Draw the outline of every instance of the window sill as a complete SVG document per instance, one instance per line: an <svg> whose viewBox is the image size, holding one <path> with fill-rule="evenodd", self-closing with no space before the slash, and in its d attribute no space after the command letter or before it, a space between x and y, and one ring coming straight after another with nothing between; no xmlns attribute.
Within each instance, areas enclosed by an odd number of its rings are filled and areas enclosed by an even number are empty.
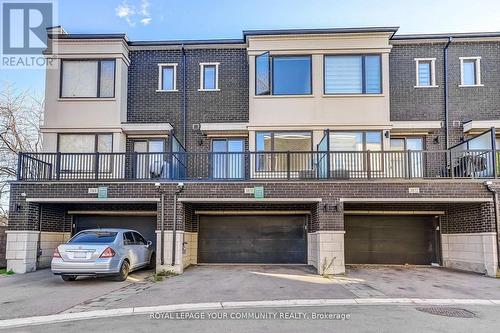
<svg viewBox="0 0 500 333"><path fill-rule="evenodd" d="M220 91L220 89L198 89L199 92L215 92Z"/></svg>
<svg viewBox="0 0 500 333"><path fill-rule="evenodd" d="M254 95L254 98L262 99L271 98L312 98L315 96L311 94L306 94L308 95Z"/></svg>
<svg viewBox="0 0 500 333"><path fill-rule="evenodd" d="M385 97L385 94L323 94L322 97L327 98L343 98L350 97L359 98L378 97Z"/></svg>
<svg viewBox="0 0 500 333"><path fill-rule="evenodd" d="M432 85L428 86L415 86L413 87L417 89L428 88L437 88L440 86L436 85Z"/></svg>
<svg viewBox="0 0 500 333"><path fill-rule="evenodd" d="M484 87L484 84L477 84L475 85L460 85L458 86L462 88L475 87Z"/></svg>
<svg viewBox="0 0 500 333"><path fill-rule="evenodd" d="M116 101L116 99L115 97L109 98L101 98L91 97L87 98L83 97L60 97L59 96L58 101L70 102L75 101L89 101L87 102L96 101Z"/></svg>
<svg viewBox="0 0 500 333"><path fill-rule="evenodd" d="M176 89L172 90L158 90L157 88L156 92L177 92L180 91Z"/></svg>

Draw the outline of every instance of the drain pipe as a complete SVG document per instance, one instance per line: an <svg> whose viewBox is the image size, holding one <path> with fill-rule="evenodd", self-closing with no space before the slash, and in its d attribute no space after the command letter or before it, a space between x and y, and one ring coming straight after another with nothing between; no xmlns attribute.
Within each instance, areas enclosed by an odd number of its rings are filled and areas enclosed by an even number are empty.
<svg viewBox="0 0 500 333"><path fill-rule="evenodd" d="M492 182L487 180L484 184L489 192L492 193L493 198L494 202L495 225L496 237L497 242L496 246L497 250L497 269L500 269L500 247L499 226L499 216L498 197L498 193L496 189L492 187Z"/></svg>
<svg viewBox="0 0 500 333"><path fill-rule="evenodd" d="M444 49L444 91L445 113L445 142L446 146L445 149L447 150L449 147L449 100L448 77L448 48L452 41L452 37L448 37L448 41L445 46Z"/></svg>
<svg viewBox="0 0 500 333"><path fill-rule="evenodd" d="M187 145L186 141L187 139L187 90L186 92L187 84L187 79L186 75L187 71L187 59L184 45L183 43L181 47L182 55L183 69L182 73L183 85L183 103L182 107L183 117L183 144L185 148Z"/></svg>
<svg viewBox="0 0 500 333"><path fill-rule="evenodd" d="M184 188L184 184L182 183L178 183L176 191L174 193L173 214L173 220L172 241L172 260L171 265L175 267L176 251L176 239L177 219L177 201L178 195L182 192Z"/></svg>
<svg viewBox="0 0 500 333"><path fill-rule="evenodd" d="M165 190L161 188L161 184L159 183L155 183L155 186L157 190L160 194L160 207L161 205L160 219L160 264L164 266L164 225L165 227L164 218L164 212L165 204L164 206L165 198Z"/></svg>

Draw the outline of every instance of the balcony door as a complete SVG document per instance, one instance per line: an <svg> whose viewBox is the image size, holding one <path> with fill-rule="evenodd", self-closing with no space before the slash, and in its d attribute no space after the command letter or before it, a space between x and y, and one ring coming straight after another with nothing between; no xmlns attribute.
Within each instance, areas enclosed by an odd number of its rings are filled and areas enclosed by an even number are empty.
<svg viewBox="0 0 500 333"><path fill-rule="evenodd" d="M422 152L423 148L423 137L408 137L406 138L391 138L390 143L391 151L400 152L402 153L393 153L391 156L390 171L392 175L400 177L407 173L408 173L407 167L407 163L410 162L410 177L417 177L419 178L424 176L424 156ZM411 150L409 154L404 151Z"/></svg>
<svg viewBox="0 0 500 333"><path fill-rule="evenodd" d="M212 142L212 178L217 179L244 179L244 157L245 143L244 139L214 139Z"/></svg>
<svg viewBox="0 0 500 333"><path fill-rule="evenodd" d="M134 163L135 171L135 177L139 179L162 178L168 178L168 168L167 155L165 151L166 144L164 139L144 139L142 140L135 140L134 145L135 159Z"/></svg>

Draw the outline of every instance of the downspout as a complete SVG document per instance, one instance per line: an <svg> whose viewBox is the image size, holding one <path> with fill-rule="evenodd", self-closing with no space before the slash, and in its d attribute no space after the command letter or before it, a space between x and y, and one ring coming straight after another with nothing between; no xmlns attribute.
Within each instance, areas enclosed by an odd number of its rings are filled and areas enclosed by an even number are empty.
<svg viewBox="0 0 500 333"><path fill-rule="evenodd" d="M173 214L173 219L172 240L172 260L171 265L175 267L176 253L176 239L177 219L177 200L178 196L183 190L183 184L179 183L175 192L174 193Z"/></svg>
<svg viewBox="0 0 500 333"><path fill-rule="evenodd" d="M448 75L448 48L452 41L452 37L448 37L448 41L445 46L444 49L444 91L445 113L445 142L446 146L445 149L447 150L449 147L449 102Z"/></svg>
<svg viewBox="0 0 500 333"><path fill-rule="evenodd" d="M182 73L183 87L183 101L182 105L183 119L183 143L184 147L188 147L186 142L187 138L187 93L186 89L187 85L187 59L184 45L183 43L181 47L182 53L182 57L183 69Z"/></svg>
<svg viewBox="0 0 500 333"><path fill-rule="evenodd" d="M163 190L161 190L161 219L160 223L161 222L160 247L160 264L163 265L164 265L164 208L165 194Z"/></svg>
<svg viewBox="0 0 500 333"><path fill-rule="evenodd" d="M492 187L492 181L488 181L484 183L484 184L489 192L492 193L494 203L495 225L496 236L497 259L497 270L500 270L500 248L499 227L499 216L498 197L498 193L496 189Z"/></svg>

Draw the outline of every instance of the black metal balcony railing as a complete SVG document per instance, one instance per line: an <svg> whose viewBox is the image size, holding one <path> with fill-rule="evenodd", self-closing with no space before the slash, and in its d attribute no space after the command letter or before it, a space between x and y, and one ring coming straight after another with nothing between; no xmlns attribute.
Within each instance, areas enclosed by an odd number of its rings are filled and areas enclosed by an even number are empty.
<svg viewBox="0 0 500 333"><path fill-rule="evenodd" d="M69 180L73 181L98 180L112 181L118 180L255 180L274 179L278 180L371 179L436 178L496 178L500 167L497 163L499 151L487 150L470 150L456 151L402 151L320 152L254 152L230 153L109 153L20 153L18 165L18 180L29 181L46 181Z"/></svg>

